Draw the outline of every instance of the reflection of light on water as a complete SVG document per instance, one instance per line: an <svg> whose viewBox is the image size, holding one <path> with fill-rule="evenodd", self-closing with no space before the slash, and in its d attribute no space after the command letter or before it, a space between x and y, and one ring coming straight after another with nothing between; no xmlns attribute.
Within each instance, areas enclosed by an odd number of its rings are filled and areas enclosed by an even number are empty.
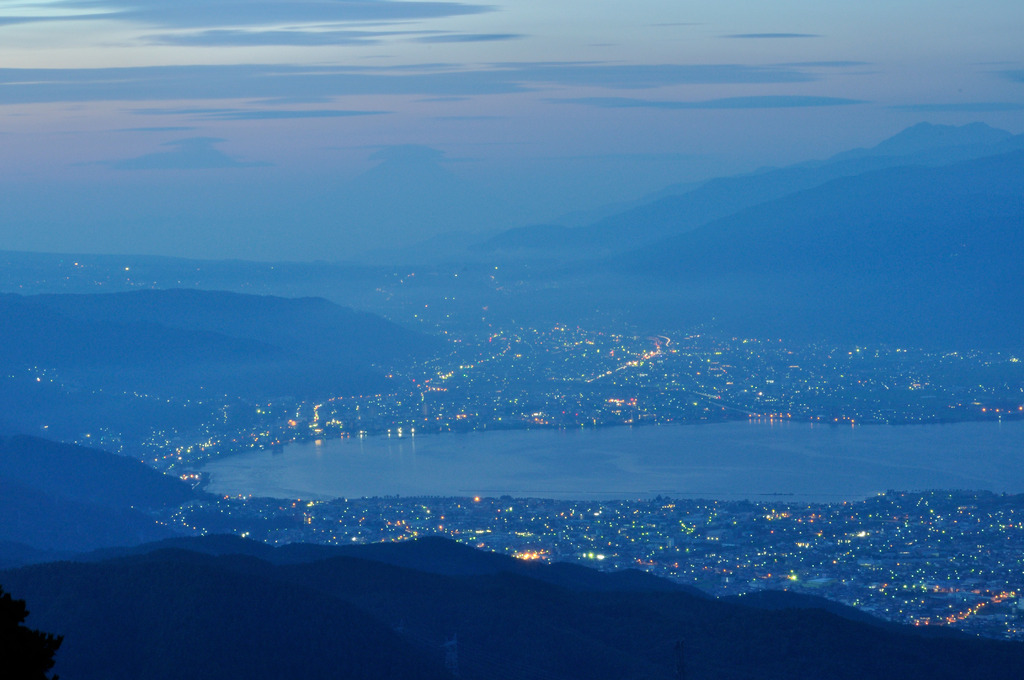
<svg viewBox="0 0 1024 680"><path fill-rule="evenodd" d="M490 489L517 496L580 498L650 497L660 493L677 497L760 498L784 495L786 500L845 500L872 495L879 489L957 487L1015 492L1024 486L1024 462L1018 454L1024 447L1024 423L894 426L827 427L767 420L732 424L528 432L414 436L407 427L402 438L381 436L315 440L285 447L285 456L242 457L244 465L235 457L230 481L216 476L220 461L210 461L214 491L233 493L286 488L316 496L388 495L474 495ZM978 455L964 457L967 449Z"/></svg>

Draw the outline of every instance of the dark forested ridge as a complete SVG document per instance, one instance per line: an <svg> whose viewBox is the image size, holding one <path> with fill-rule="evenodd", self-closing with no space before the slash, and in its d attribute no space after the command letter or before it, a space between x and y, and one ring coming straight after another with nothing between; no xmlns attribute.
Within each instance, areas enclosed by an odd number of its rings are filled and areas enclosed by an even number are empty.
<svg viewBox="0 0 1024 680"><path fill-rule="evenodd" d="M417 355L434 346L431 340L371 314L339 306L321 298L310 297L296 298L184 289L146 290L105 295L38 295L27 299L72 318L116 325L139 323L156 324L164 328L197 333L209 333L251 343L251 347L270 346L285 354L309 355L328 363L368 366L374 363L391 361L406 354Z"/></svg>
<svg viewBox="0 0 1024 680"><path fill-rule="evenodd" d="M137 507L146 508L181 504L195 497L192 488L177 478L164 474L133 459L86 447L59 443L28 436L0 437L0 476L16 480L20 483L38 488L48 494L107 507Z"/></svg>
<svg viewBox="0 0 1024 680"><path fill-rule="evenodd" d="M258 401L316 398L381 393L390 388L386 373L395 366L428 355L440 345L439 341L367 313L357 312L319 298L286 298L200 290L146 290L112 294L0 295L0 433L34 433L65 440L80 440L86 434L109 429L136 443L156 431L171 432L192 429L209 419L209 399Z"/></svg>
<svg viewBox="0 0 1024 680"><path fill-rule="evenodd" d="M144 513L147 509L168 505L179 505L197 496L190 486L175 478L161 473L135 460L102 451L25 436L0 437L0 550L0 565L10 565L109 546L133 545L174 535Z"/></svg>
<svg viewBox="0 0 1024 680"><path fill-rule="evenodd" d="M31 604L30 625L66 635L55 671L73 678L264 678L308 676L448 678L444 643L457 638L458 671L463 678L678 678L704 678L1016 678L1024 658L1024 645L953 636L938 640L907 629L848 620L802 601L794 609L776 601L771 610L718 601L651 579L633 580L587 570L551 577L556 565L525 565L505 557L486 555L436 539L407 544L304 551L301 546L274 549L217 537L166 544L99 561L51 563L0 572L0 584Z"/></svg>
<svg viewBox="0 0 1024 680"><path fill-rule="evenodd" d="M369 314L357 312L317 298L292 299L201 290L145 290L126 293L22 296L10 294L0 296L0 311L6 322L0 330L5 367L35 366L56 368L66 373L87 375L91 384L148 391L194 391L200 387L213 392L244 393L259 391L280 394L323 391L339 385L358 391L381 387L381 371L374 366L424 354L435 346L434 341Z"/></svg>

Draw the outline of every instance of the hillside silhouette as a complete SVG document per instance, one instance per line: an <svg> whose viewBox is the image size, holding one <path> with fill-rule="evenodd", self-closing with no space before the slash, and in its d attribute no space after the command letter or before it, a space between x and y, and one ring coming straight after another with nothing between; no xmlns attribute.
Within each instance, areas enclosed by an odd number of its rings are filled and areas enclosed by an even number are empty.
<svg viewBox="0 0 1024 680"><path fill-rule="evenodd" d="M176 535L169 529L156 523L145 512L150 509L181 504L200 496L180 480L161 473L135 460L102 451L25 436L0 437L0 515L5 519L0 525L0 565L7 566L111 546L134 545Z"/></svg>
<svg viewBox="0 0 1024 680"><path fill-rule="evenodd" d="M54 664L54 656L63 641L61 637L34 630L23 624L29 613L23 600L17 600L0 588L0 658L5 670L5 677L29 680L45 680L50 677L48 673Z"/></svg>
<svg viewBox="0 0 1024 680"><path fill-rule="evenodd" d="M342 307L321 298L287 298L213 291L172 289L103 294L0 295L0 344L5 350L0 356L0 433L45 434L56 439L75 440L104 429L119 432L124 441L140 441L155 431L191 430L210 420L211 398L251 402L384 393L389 387L388 370L435 351L441 342L370 314Z"/></svg>
<svg viewBox="0 0 1024 680"><path fill-rule="evenodd" d="M0 582L33 602L32 624L65 634L58 671L74 678L262 678L311 676L447 678L445 644L456 639L459 678L676 678L680 661L686 678L956 678L965 677L1016 678L1024 658L1024 645L952 635L938 640L905 628L850 620L800 601L799 606L764 609L711 599L651 579L625 581L612 574L579 571L580 578L548 577L558 567L532 564L529 572L509 557L480 555L438 539L394 546L353 547L327 558L319 548L298 560L296 548L273 549L217 538L215 554L159 544L150 551L93 561L49 563L0 572Z"/></svg>

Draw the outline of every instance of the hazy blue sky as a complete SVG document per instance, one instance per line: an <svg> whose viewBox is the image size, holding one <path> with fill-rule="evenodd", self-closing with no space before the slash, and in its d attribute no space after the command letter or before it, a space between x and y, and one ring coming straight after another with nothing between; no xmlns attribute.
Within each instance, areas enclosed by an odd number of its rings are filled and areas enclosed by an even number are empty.
<svg viewBox="0 0 1024 680"><path fill-rule="evenodd" d="M408 242L446 230L483 230L553 218L561 213L639 196L668 184L728 172L821 157L855 146L869 146L916 122L963 123L980 120L1016 133L1024 132L1024 4L1019 0L834 0L722 0L718 2L537 0L494 3L351 0L5 0L0 12L0 249L156 253L208 257L343 259L365 248Z"/></svg>

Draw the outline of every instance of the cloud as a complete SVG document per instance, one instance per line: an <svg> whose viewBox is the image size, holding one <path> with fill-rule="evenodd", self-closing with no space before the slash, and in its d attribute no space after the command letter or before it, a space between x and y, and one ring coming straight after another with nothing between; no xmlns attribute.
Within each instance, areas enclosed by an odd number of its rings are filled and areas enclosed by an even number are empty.
<svg viewBox="0 0 1024 680"><path fill-rule="evenodd" d="M239 110L238 109L228 108L181 108L177 107L173 108L157 108L135 109L131 113L142 115L178 115L203 117L229 113Z"/></svg>
<svg viewBox="0 0 1024 680"><path fill-rule="evenodd" d="M307 104L328 104L334 101L334 98L329 96L295 96L291 97L282 97L262 99L249 103L253 104L275 106L284 105Z"/></svg>
<svg viewBox="0 0 1024 680"><path fill-rule="evenodd" d="M518 39L524 37L522 34L443 34L439 35L430 35L418 37L413 39L414 42L425 43L451 43L474 42L486 42Z"/></svg>
<svg viewBox="0 0 1024 680"><path fill-rule="evenodd" d="M477 14L492 11L493 7L452 2L428 2L393 0L347 0L343 2L326 2L321 0L58 0L47 4L48 12L67 12L66 18L87 18L120 19L169 28L211 28L306 23L333 23L424 19ZM52 14L38 19L53 19Z"/></svg>
<svg viewBox="0 0 1024 680"><path fill-rule="evenodd" d="M185 116L209 120L277 120L292 119L337 118L373 115L383 115L391 112L382 111L319 109L301 110L268 109L218 108L156 108L136 109L131 112L142 115L162 115Z"/></svg>
<svg viewBox="0 0 1024 680"><path fill-rule="evenodd" d="M541 85L586 86L628 90L687 84L799 83L816 80L819 76L791 67L761 67L738 65L626 65L595 62L552 62L544 63L502 63L470 69L441 64L410 67L349 67L273 65L213 65L64 69L0 69L0 104L106 101L180 101L210 99L288 99L364 95L416 95L442 97L516 93L534 90Z"/></svg>
<svg viewBox="0 0 1024 680"><path fill-rule="evenodd" d="M529 64L518 63L503 65L510 70L510 77L528 82L555 83L565 85L579 85L598 86L616 89L638 89L687 84L733 84L805 82L815 80L815 76L791 68L759 67L729 64L719 65L687 65L665 64L630 65L599 63L551 63Z"/></svg>
<svg viewBox="0 0 1024 680"><path fill-rule="evenodd" d="M144 37L151 44L197 47L244 46L310 46L370 44L379 43L382 36L401 35L399 32L339 30L258 30L213 29L195 32L151 35Z"/></svg>
<svg viewBox="0 0 1024 680"><path fill-rule="evenodd" d="M105 12L96 12L92 13L71 11L59 12L44 14L33 15L29 14L3 15L5 8L0 5L0 26L4 26L31 23L66 21L73 19L78 20L100 19L110 16Z"/></svg>
<svg viewBox="0 0 1024 680"><path fill-rule="evenodd" d="M432 118L435 120L458 121L473 121L496 120L506 120L508 116L488 115L452 115L448 116L436 116Z"/></svg>
<svg viewBox="0 0 1024 680"><path fill-rule="evenodd" d="M494 71L443 71L417 66L413 73L386 68L370 68L300 67L288 65L202 65L87 69L0 69L0 104L57 102L193 100L210 99L269 99L355 95L473 95L521 92L527 89L514 81L513 74L505 73L496 78Z"/></svg>
<svg viewBox="0 0 1024 680"><path fill-rule="evenodd" d="M735 34L721 36L725 38L740 39L784 39L807 38L817 38L822 36L815 34L791 33L748 33L746 34Z"/></svg>
<svg viewBox="0 0 1024 680"><path fill-rule="evenodd" d="M437 162L443 159L445 155L444 151L429 146L412 144L394 145L381 147L369 157L374 160L428 162Z"/></svg>
<svg viewBox="0 0 1024 680"><path fill-rule="evenodd" d="M149 35L142 38L151 44L194 47L306 46L363 45L381 44L385 38L411 38L412 42L431 43L483 42L516 39L524 36L517 34L464 34L439 31L400 31L326 30L322 28L293 28L284 30L230 29L216 29Z"/></svg>
<svg viewBox="0 0 1024 680"><path fill-rule="evenodd" d="M978 113L1012 111L1019 111L1024 110L1024 104L1009 102L963 102L959 103L939 103L899 105L887 107L894 110L922 113L947 112L965 112Z"/></svg>
<svg viewBox="0 0 1024 680"><path fill-rule="evenodd" d="M707 154L668 152L655 153L651 152L635 152L633 153L608 153L561 156L560 158L566 160L600 161L607 162L637 161L662 163L698 160L708 158Z"/></svg>
<svg viewBox="0 0 1024 680"><path fill-rule="evenodd" d="M254 110L235 109L216 112L208 114L202 117L213 119L242 121L240 120L273 120L327 118L337 118L388 114L386 111L334 110L278 110L274 109Z"/></svg>
<svg viewBox="0 0 1024 680"><path fill-rule="evenodd" d="M161 127L138 127L115 130L115 132L143 132L148 133L171 132L189 131L196 128L185 126L163 126Z"/></svg>
<svg viewBox="0 0 1024 680"><path fill-rule="evenodd" d="M797 62L786 63L779 65L786 67L833 68L861 67L870 65L872 62L856 61L819 61Z"/></svg>
<svg viewBox="0 0 1024 680"><path fill-rule="evenodd" d="M193 137L166 143L162 146L172 147L170 151L149 153L135 158L106 162L104 164L119 170L192 170L254 167L269 165L265 163L251 163L241 162L213 147L224 140L218 138L202 137Z"/></svg>
<svg viewBox="0 0 1024 680"><path fill-rule="evenodd" d="M225 120L272 120L295 119L331 118L383 115L390 112L383 111L335 110L259 110L253 111L237 110L239 111L216 114L210 117Z"/></svg>
<svg viewBox="0 0 1024 680"><path fill-rule="evenodd" d="M550 100L553 101L580 104L605 108L645 108L677 110L736 109L769 109L837 106L866 103L860 100L842 98L786 95L735 97L700 101L675 101L609 97L600 98L596 97Z"/></svg>
<svg viewBox="0 0 1024 680"><path fill-rule="evenodd" d="M8 17L0 16L0 26L4 26L43 21L49 19L48 17L38 17L34 16L22 17Z"/></svg>

